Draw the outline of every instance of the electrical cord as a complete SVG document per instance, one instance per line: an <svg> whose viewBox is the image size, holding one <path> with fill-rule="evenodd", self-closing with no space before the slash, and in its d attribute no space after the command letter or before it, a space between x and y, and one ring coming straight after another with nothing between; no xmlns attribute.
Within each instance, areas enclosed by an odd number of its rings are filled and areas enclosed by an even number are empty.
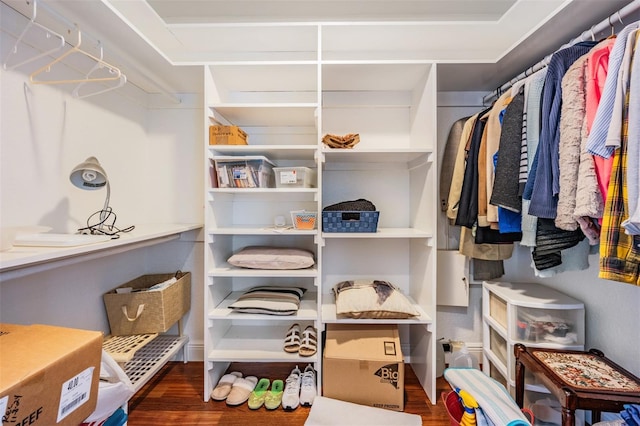
<svg viewBox="0 0 640 426"><path fill-rule="evenodd" d="M119 238L121 233L130 232L136 227L134 225L121 229L115 226L115 224L117 217L110 206L109 208L97 211L90 215L87 221L87 226L77 230L80 234L103 235L111 236L112 240ZM94 223L92 223L92 219L94 222L97 215L99 219Z"/></svg>

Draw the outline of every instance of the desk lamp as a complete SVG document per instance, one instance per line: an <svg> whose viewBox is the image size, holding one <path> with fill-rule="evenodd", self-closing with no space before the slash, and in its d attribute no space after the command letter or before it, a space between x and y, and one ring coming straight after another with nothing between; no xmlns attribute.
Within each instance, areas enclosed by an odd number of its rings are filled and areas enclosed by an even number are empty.
<svg viewBox="0 0 640 426"><path fill-rule="evenodd" d="M106 172L105 172L96 157L91 156L74 168L70 175L71 182L78 188L86 190L98 190L106 186L106 197L104 205L100 212L99 223L96 227L98 231L102 231L106 228L105 223L112 209L109 207L110 195L110 187Z"/></svg>

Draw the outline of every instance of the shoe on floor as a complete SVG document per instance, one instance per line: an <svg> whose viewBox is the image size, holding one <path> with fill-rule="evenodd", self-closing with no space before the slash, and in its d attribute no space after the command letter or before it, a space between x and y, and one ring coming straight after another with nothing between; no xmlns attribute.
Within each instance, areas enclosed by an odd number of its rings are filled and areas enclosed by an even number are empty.
<svg viewBox="0 0 640 426"><path fill-rule="evenodd" d="M266 378L261 378L254 389L251 393L248 399L248 407L253 410L258 409L264 404L266 395L270 385L270 380Z"/></svg>
<svg viewBox="0 0 640 426"><path fill-rule="evenodd" d="M299 396L301 384L301 372L297 365L291 372L287 378L282 398L282 406L285 411L293 411L298 407L299 403Z"/></svg>
<svg viewBox="0 0 640 426"><path fill-rule="evenodd" d="M256 386L258 382L258 378L254 376L249 376L242 378L238 378L233 384L230 392L226 399L227 405L234 406L240 405L246 402L252 392Z"/></svg>
<svg viewBox="0 0 640 426"><path fill-rule="evenodd" d="M282 380L277 379L272 382L271 387L267 392L265 398L264 404L266 409L273 410L279 407L281 403L283 394L284 384Z"/></svg>
<svg viewBox="0 0 640 426"><path fill-rule="evenodd" d="M221 401L225 400L231 391L233 384L237 379L242 377L242 373L237 371L225 374L221 377L216 386L211 393L211 398L217 401Z"/></svg>
<svg viewBox="0 0 640 426"><path fill-rule="evenodd" d="M301 386L300 395L299 399L302 406L311 406L315 397L317 393L316 382L316 376L315 371L312 365L308 364L301 376Z"/></svg>

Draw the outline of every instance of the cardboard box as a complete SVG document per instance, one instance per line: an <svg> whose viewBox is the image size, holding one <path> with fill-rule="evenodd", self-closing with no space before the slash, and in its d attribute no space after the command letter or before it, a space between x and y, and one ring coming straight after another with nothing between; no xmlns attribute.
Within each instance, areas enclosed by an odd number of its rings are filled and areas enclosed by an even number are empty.
<svg viewBox="0 0 640 426"><path fill-rule="evenodd" d="M324 349L322 394L327 397L354 403L398 411L404 411L404 365L397 325L364 325L352 324L344 325L328 324Z"/></svg>
<svg viewBox="0 0 640 426"><path fill-rule="evenodd" d="M126 335L160 333L167 331L190 310L191 296L191 273L178 271L177 273L143 275L120 286L103 295L105 305L112 335ZM143 291L154 285L162 283L174 277L178 278L176 282L159 291ZM124 289L129 287L133 292L119 293L117 289Z"/></svg>
<svg viewBox="0 0 640 426"><path fill-rule="evenodd" d="M212 125L209 129L209 141L210 145L247 145L248 136L245 132L237 126L228 126Z"/></svg>
<svg viewBox="0 0 640 426"><path fill-rule="evenodd" d="M77 426L95 410L97 402L103 336L101 332L42 325L25 326L0 323L0 412L2 416L2 425L33 425L40 426L63 425Z"/></svg>

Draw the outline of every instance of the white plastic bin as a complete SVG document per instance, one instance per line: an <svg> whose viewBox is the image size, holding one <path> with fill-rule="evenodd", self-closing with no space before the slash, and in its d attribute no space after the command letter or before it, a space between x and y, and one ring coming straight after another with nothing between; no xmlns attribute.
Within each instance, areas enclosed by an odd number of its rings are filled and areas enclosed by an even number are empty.
<svg viewBox="0 0 640 426"><path fill-rule="evenodd" d="M274 167L276 188L292 188L297 187L310 188L315 187L316 171L313 169L306 167Z"/></svg>

